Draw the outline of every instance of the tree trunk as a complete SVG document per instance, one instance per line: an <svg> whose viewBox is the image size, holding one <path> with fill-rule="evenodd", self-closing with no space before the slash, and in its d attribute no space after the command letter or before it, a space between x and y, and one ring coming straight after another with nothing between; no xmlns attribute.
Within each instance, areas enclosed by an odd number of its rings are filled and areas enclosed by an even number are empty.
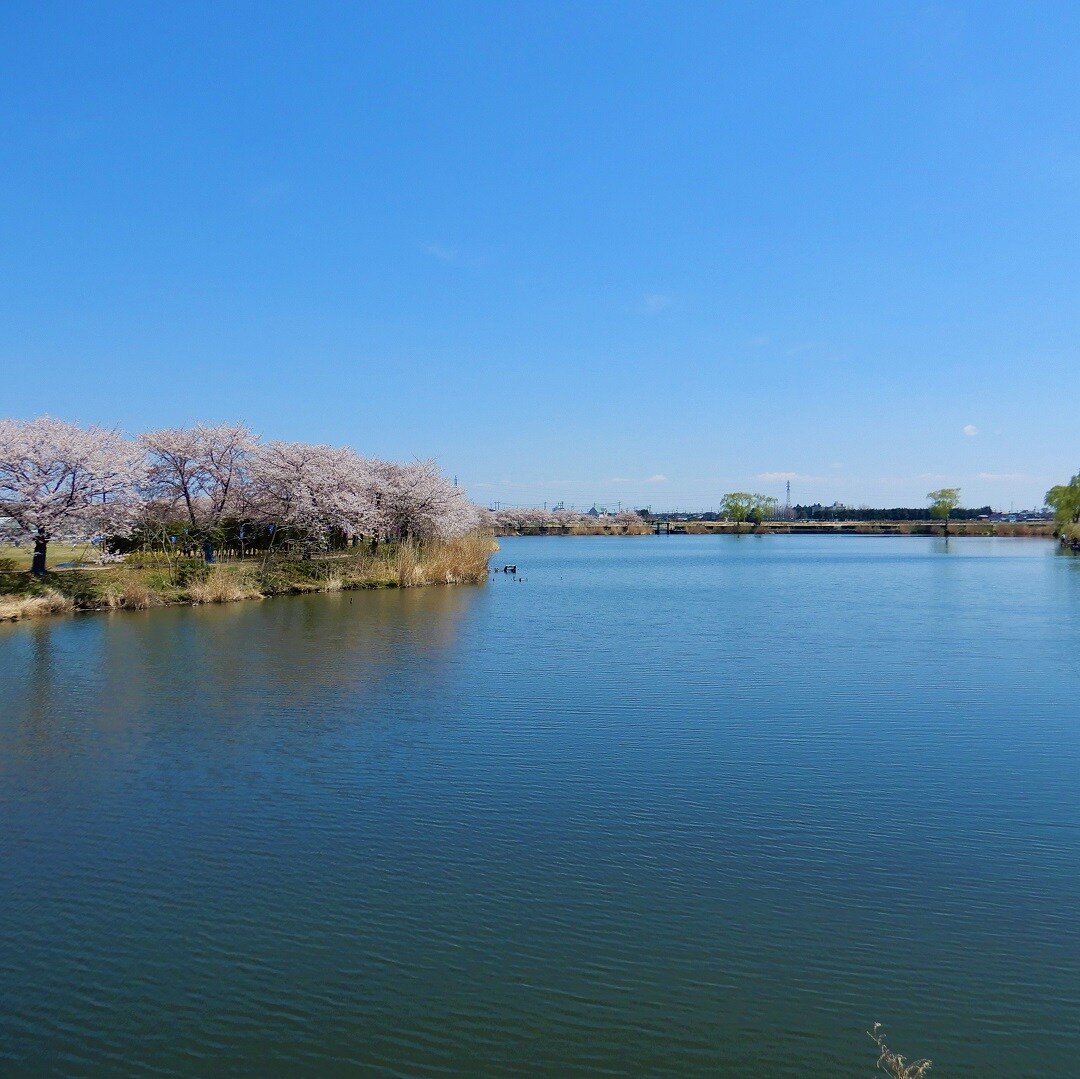
<svg viewBox="0 0 1080 1079"><path fill-rule="evenodd" d="M34 550L32 560L31 573L36 576L44 576L46 571L46 565L47 537L38 534L35 538Z"/></svg>

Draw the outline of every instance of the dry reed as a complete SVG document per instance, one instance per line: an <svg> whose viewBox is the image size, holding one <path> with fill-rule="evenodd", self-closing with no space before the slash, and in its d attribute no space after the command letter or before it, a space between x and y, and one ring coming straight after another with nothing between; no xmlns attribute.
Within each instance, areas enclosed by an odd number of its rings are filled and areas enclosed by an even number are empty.
<svg viewBox="0 0 1080 1079"><path fill-rule="evenodd" d="M99 606L108 609L143 610L166 604L166 598L149 586L138 572L125 571L113 580L101 591Z"/></svg>
<svg viewBox="0 0 1080 1079"><path fill-rule="evenodd" d="M401 587L411 587L429 584L442 584L481 583L486 580L490 555L497 547L490 535L477 532L465 536L431 542L422 546L403 544L397 552L397 570L398 582Z"/></svg>
<svg viewBox="0 0 1080 1079"><path fill-rule="evenodd" d="M150 566L130 565L99 570L57 572L54 580L69 596L54 588L42 595L21 596L0 594L0 620L12 621L39 615L80 610L122 609L135 610L181 602L194 604L223 603L280 594L388 587L413 587L432 584L484 583L491 553L499 548L490 534L479 532L461 537L422 543L384 544L375 554L366 551L323 559L284 562L258 566L253 562L205 567L200 565L182 576L160 570L152 559Z"/></svg>
<svg viewBox="0 0 1080 1079"><path fill-rule="evenodd" d="M43 595L24 597L14 597L0 598L0 621L16 621L27 618L51 614L69 613L74 610L74 604L71 599L54 590L50 590Z"/></svg>
<svg viewBox="0 0 1080 1079"><path fill-rule="evenodd" d="M215 567L203 580L190 582L185 589L185 597L191 604L223 603L264 597L245 571L234 572L231 567Z"/></svg>
<svg viewBox="0 0 1080 1079"><path fill-rule="evenodd" d="M397 580L398 585L403 588L417 586L425 583L422 568L422 554L420 548L409 541L400 545L395 554L394 560Z"/></svg>
<svg viewBox="0 0 1080 1079"><path fill-rule="evenodd" d="M149 587L146 583L134 575L124 580L120 600L120 606L125 609L136 610L142 610L161 605L165 602L163 597Z"/></svg>

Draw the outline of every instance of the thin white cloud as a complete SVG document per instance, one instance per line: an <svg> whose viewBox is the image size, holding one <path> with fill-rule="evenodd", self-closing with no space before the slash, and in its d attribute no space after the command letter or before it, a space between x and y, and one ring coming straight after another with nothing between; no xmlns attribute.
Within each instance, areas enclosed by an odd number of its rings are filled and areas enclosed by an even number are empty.
<svg viewBox="0 0 1080 1079"><path fill-rule="evenodd" d="M646 312L656 314L670 307L674 303L674 299L670 295L658 293L649 293L643 299L643 307Z"/></svg>
<svg viewBox="0 0 1080 1079"><path fill-rule="evenodd" d="M481 269L487 266L490 260L490 252L451 247L438 243L421 242L416 245L420 251L432 258L450 265L467 269Z"/></svg>
<svg viewBox="0 0 1080 1079"><path fill-rule="evenodd" d="M983 472L977 474L976 479L993 482L1018 482L1027 480L1029 478L1023 474L1017 473L1002 474Z"/></svg>
<svg viewBox="0 0 1080 1079"><path fill-rule="evenodd" d="M767 472L759 473L756 478L761 481L766 482L780 482L804 479L811 479L812 477L805 476L796 472L780 471Z"/></svg>
<svg viewBox="0 0 1080 1079"><path fill-rule="evenodd" d="M978 428L972 424L967 424L962 428L964 436L973 437L978 433Z"/></svg>
<svg viewBox="0 0 1080 1079"><path fill-rule="evenodd" d="M759 334L750 338L748 342L749 346L755 348L762 348L768 346L771 342L771 337L767 334Z"/></svg>
<svg viewBox="0 0 1080 1079"><path fill-rule="evenodd" d="M420 249L430 256L444 262L455 262L458 258L458 251L436 243L420 243Z"/></svg>
<svg viewBox="0 0 1080 1079"><path fill-rule="evenodd" d="M613 477L607 481L613 484L653 484L667 482L667 477L662 474L656 474L652 476L644 479L638 479L623 477Z"/></svg>

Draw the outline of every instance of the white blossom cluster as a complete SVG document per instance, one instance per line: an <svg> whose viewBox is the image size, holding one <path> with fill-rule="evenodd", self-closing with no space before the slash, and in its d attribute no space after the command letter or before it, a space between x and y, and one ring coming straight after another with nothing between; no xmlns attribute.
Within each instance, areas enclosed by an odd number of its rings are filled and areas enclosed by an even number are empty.
<svg viewBox="0 0 1080 1079"><path fill-rule="evenodd" d="M350 536L392 537L424 539L462 535L477 527L480 513L431 460L402 464L367 458L348 448L279 441L264 442L242 425L201 425L148 432L131 441L114 430L78 426L45 416L31 421L0 420L0 515L41 546L57 536L88 538L94 535L124 533L151 522L182 521L196 534L209 532L227 518L288 529L316 543L334 531Z"/></svg>
<svg viewBox="0 0 1080 1079"><path fill-rule="evenodd" d="M573 510L561 509L548 509L537 507L513 507L484 512L485 523L494 530L502 532L523 532L546 528L575 528L594 527L599 523L612 525L623 528L641 524L642 518L634 511L623 511L617 514L599 517Z"/></svg>
<svg viewBox="0 0 1080 1079"><path fill-rule="evenodd" d="M62 534L90 535L103 531L124 531L132 525L143 502L138 491L145 472L141 450L116 432L96 427L82 428L47 417L28 422L0 418L0 515L13 522L16 530L28 536L49 538Z"/></svg>

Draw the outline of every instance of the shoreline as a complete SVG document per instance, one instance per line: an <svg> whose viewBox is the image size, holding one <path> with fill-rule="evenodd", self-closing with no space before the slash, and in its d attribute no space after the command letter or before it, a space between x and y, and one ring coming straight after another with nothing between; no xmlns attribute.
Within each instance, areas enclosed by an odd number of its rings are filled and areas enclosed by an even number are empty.
<svg viewBox="0 0 1080 1079"><path fill-rule="evenodd" d="M713 535L856 535L912 536L944 538L943 526L935 522L908 521L888 522L873 521L811 522L770 521L755 525L745 522L740 525L727 521L672 520L647 523L633 529L598 526L590 528L579 526L535 528L496 531L498 537L550 536L555 537L593 536ZM947 538L997 537L1002 538L1056 538L1054 521L1039 522L950 522Z"/></svg>
<svg viewBox="0 0 1080 1079"><path fill-rule="evenodd" d="M53 568L41 579L32 577L27 570L6 568L0 572L0 623L11 623L39 617L122 610L130 611L181 605L194 606L304 594L483 583L488 577L490 556L499 548L491 536L480 533L417 547L411 544L389 545L379 553L349 553L304 559L226 561L209 565L195 559L168 559L154 554L130 556L130 561L114 565Z"/></svg>

